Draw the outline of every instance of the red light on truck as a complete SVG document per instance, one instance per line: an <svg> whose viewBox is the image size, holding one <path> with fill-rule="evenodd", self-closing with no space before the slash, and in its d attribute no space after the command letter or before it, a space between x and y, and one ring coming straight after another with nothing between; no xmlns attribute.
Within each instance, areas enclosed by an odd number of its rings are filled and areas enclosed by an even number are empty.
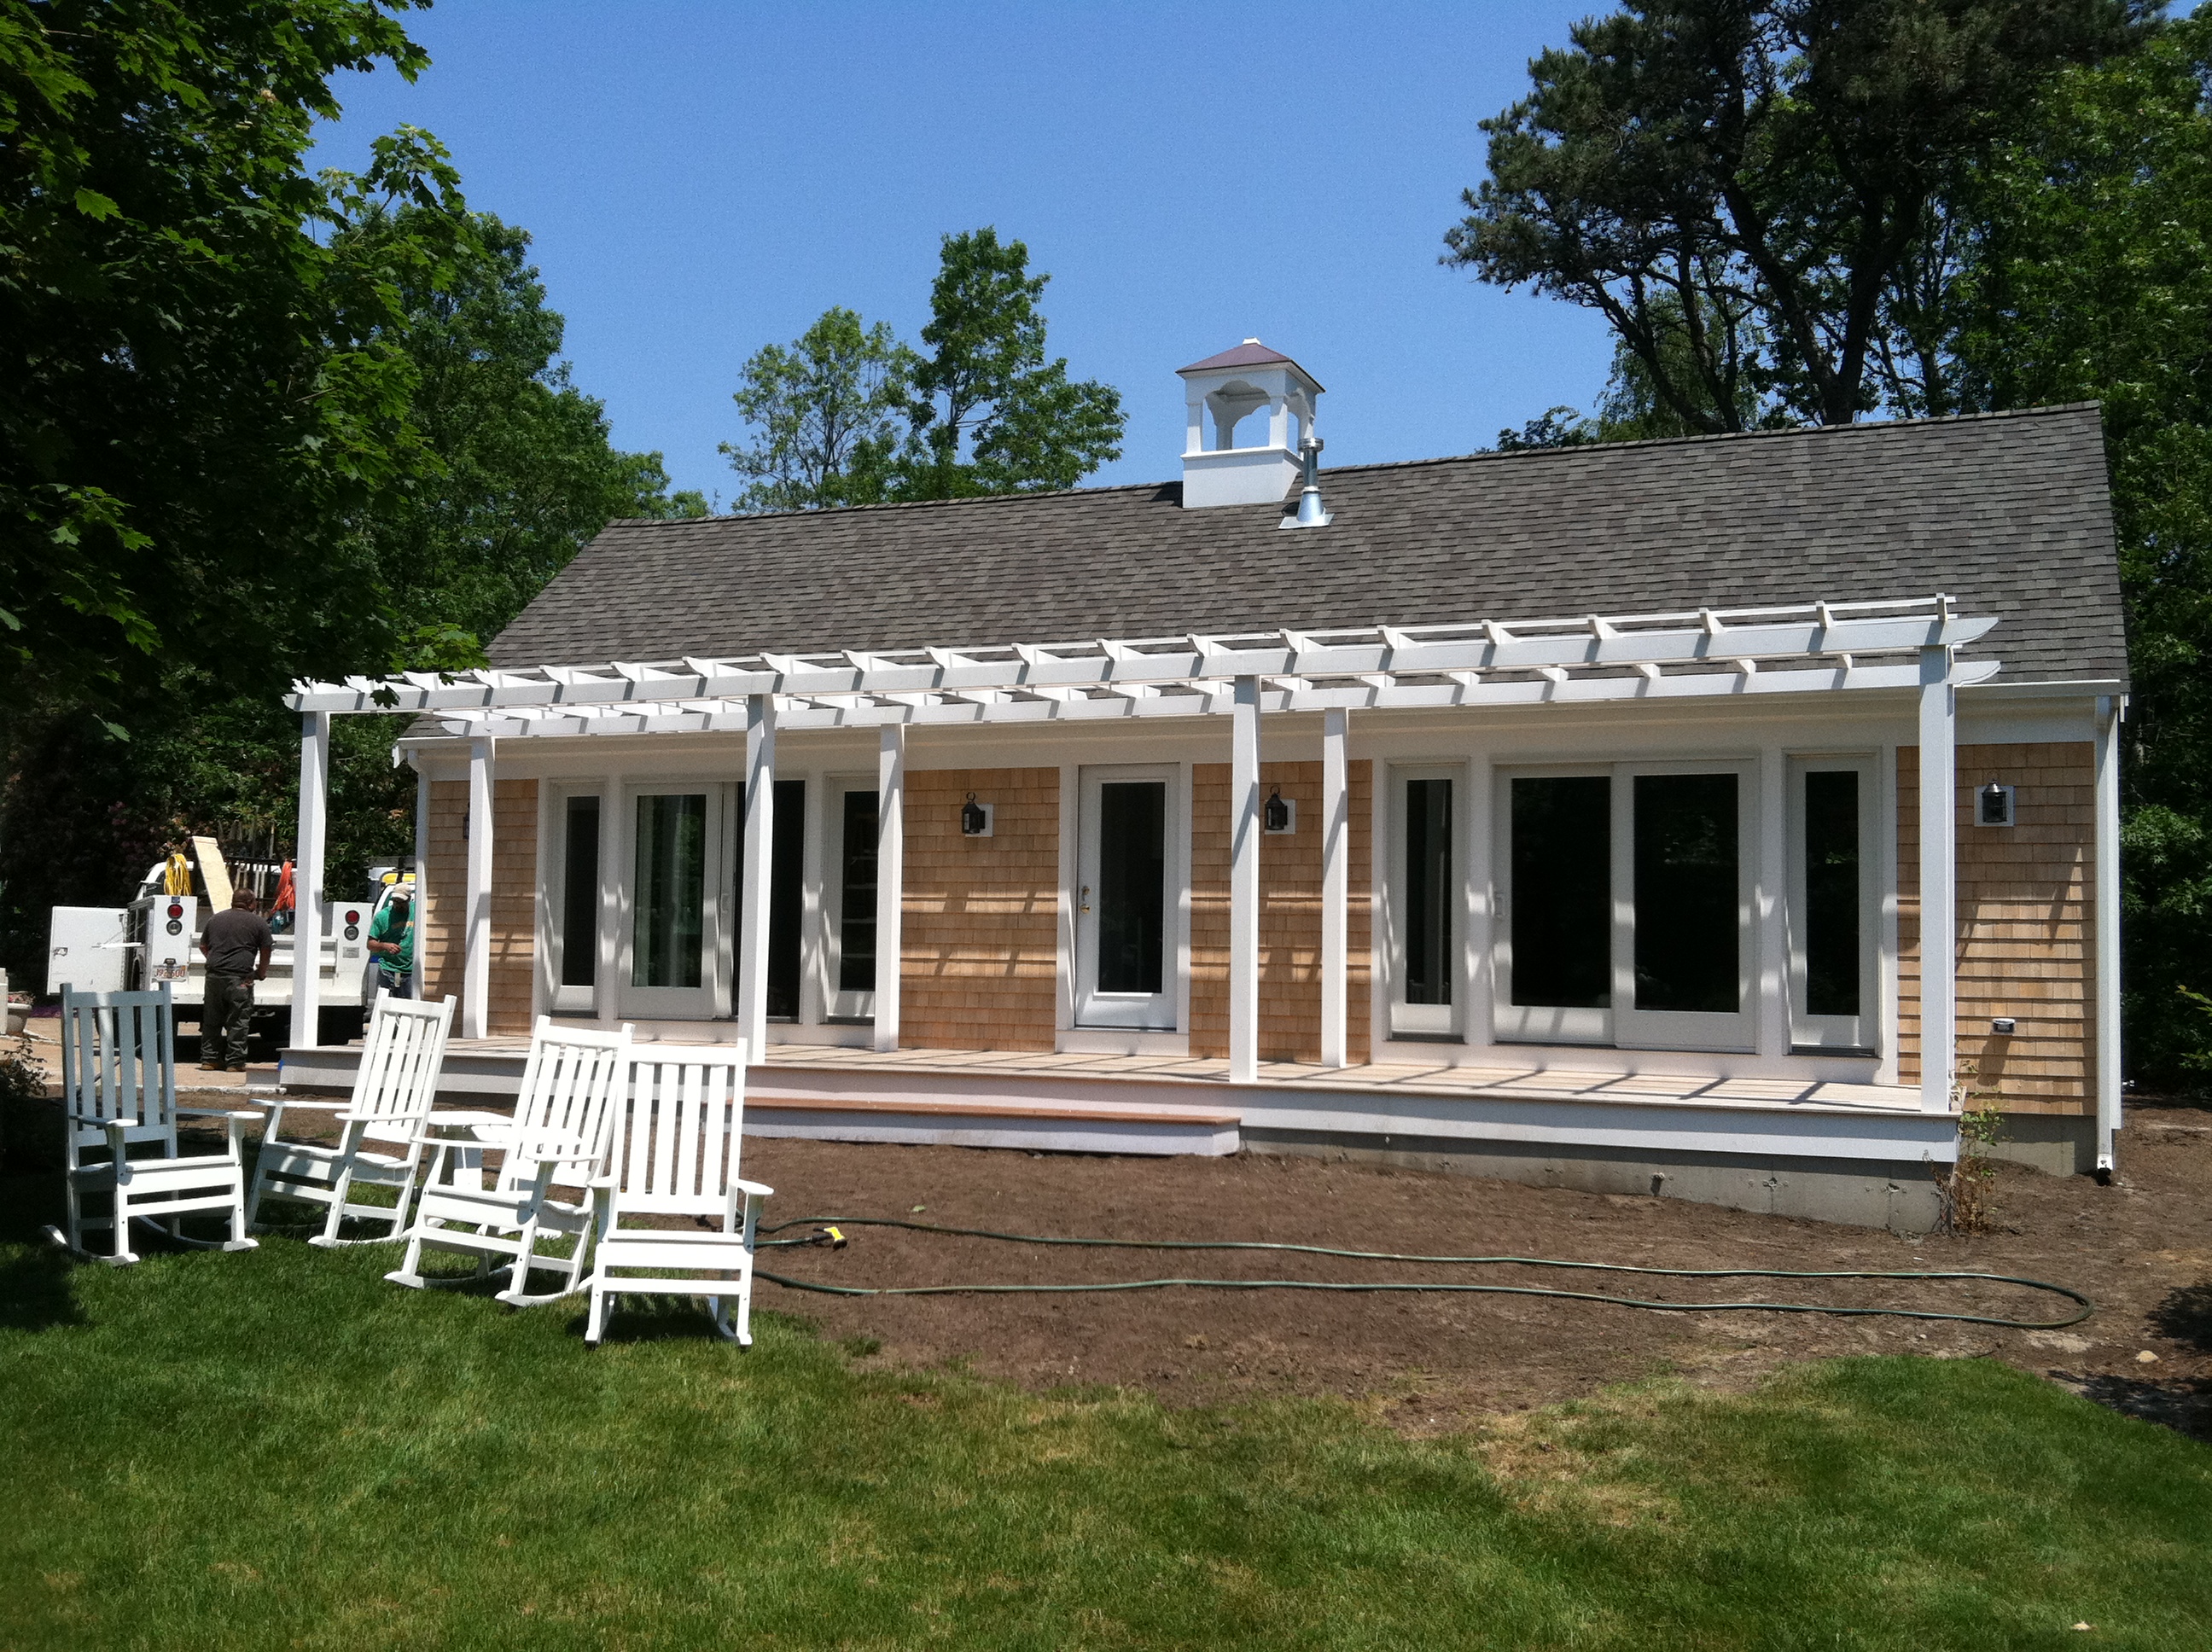
<svg viewBox="0 0 2212 1652"><path fill-rule="evenodd" d="M359 920L359 914L357 910L349 909L344 915L344 922L349 926L357 924Z"/></svg>
<svg viewBox="0 0 2212 1652"><path fill-rule="evenodd" d="M167 906L167 915L171 919L179 919L184 914L184 908L181 903L173 902Z"/></svg>

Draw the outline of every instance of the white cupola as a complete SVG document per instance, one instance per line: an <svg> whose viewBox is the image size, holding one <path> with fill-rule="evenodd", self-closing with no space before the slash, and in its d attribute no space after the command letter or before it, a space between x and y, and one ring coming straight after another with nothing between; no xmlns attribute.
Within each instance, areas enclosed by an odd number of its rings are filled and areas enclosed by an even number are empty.
<svg viewBox="0 0 2212 1652"><path fill-rule="evenodd" d="M1323 388L1290 357L1264 345L1256 338L1247 338L1238 346L1178 370L1185 383L1188 418L1182 503L1186 509L1282 501L1302 478L1301 444L1313 434L1316 403Z"/></svg>

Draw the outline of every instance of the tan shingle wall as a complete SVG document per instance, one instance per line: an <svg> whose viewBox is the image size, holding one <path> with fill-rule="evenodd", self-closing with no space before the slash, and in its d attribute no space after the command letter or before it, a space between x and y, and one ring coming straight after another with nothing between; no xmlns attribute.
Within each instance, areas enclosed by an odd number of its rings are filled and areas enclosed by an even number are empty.
<svg viewBox="0 0 2212 1652"><path fill-rule="evenodd" d="M538 782L532 779L494 780L494 832L489 1030L494 1033L529 1033L533 1018ZM423 848L428 886L422 930L427 998L463 995L467 841L463 834L469 787L462 780L431 782L429 841Z"/></svg>
<svg viewBox="0 0 2212 1652"><path fill-rule="evenodd" d="M1055 1046L1060 806L1058 768L909 771L907 775L900 1042L904 1047L1050 1052ZM966 839L959 831L958 813L969 791L994 808L993 836Z"/></svg>
<svg viewBox="0 0 2212 1652"><path fill-rule="evenodd" d="M1958 915L1958 1060L1977 1097L1994 1097L2008 1111L2079 1114L2094 1111L2094 748L2083 742L1960 746L1956 768ZM1917 749L1899 751L1899 985L1900 1079L1917 1084L1920 1070ZM2016 825L2008 829L1974 826L1972 790L1993 779L2016 787ZM2009 1039L1992 1036L1989 1021L2002 1015L2016 1018L2019 1030Z"/></svg>
<svg viewBox="0 0 2212 1652"><path fill-rule="evenodd" d="M1261 795L1277 787L1297 805L1295 834L1262 838L1259 1056L1263 1060L1319 1060L1322 763L1316 762L1262 764ZM1225 764L1201 764L1194 768L1191 944L1192 997L1190 1048L1193 1056L1227 1055L1231 769ZM1350 821L1347 973L1347 1056L1355 1064L1369 1059L1370 1015L1372 762L1362 761L1347 765Z"/></svg>

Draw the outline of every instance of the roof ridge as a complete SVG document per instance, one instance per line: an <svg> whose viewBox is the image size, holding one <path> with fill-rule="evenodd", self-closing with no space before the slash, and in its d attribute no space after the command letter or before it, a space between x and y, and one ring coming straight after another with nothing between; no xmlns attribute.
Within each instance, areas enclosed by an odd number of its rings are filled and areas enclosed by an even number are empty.
<svg viewBox="0 0 2212 1652"><path fill-rule="evenodd" d="M1907 428L2037 417L2100 410L2102 403L2093 399L1963 414L1859 421L1840 425L1802 425L1744 431L1597 441L1554 446L1481 450L1472 452L1325 466L1324 476L1467 464L1551 459L1600 449L1617 450L1693 446L1771 439L1838 437ZM825 519L866 513L1005 505L1058 497L1106 495L1119 493L1152 493L1182 486L1180 477L1158 481L927 500L890 501L819 508L728 513L696 518L630 517L610 519L605 528L660 527L771 520L786 518Z"/></svg>

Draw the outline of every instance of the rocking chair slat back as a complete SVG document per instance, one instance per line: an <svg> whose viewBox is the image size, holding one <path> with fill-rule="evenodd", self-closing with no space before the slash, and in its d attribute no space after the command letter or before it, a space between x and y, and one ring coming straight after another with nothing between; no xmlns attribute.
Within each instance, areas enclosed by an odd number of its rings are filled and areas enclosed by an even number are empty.
<svg viewBox="0 0 2212 1652"><path fill-rule="evenodd" d="M172 1005L167 982L153 991L82 993L64 986L63 995L64 1093L77 1146L105 1144L108 1123L121 1122L128 1142L162 1140L174 1151L176 1102Z"/></svg>
<svg viewBox="0 0 2212 1652"><path fill-rule="evenodd" d="M373 1004L362 1053L348 1109L361 1121L360 1138L411 1145L434 1102L454 1006L452 998L427 1003L393 998L380 989Z"/></svg>
<svg viewBox="0 0 2212 1652"><path fill-rule="evenodd" d="M616 1171L615 1208L618 1213L681 1214L731 1217L735 1208L731 1185L740 1175L745 1056L742 1044L729 1053L718 1049L713 1056L641 1057L634 1064L632 1091Z"/></svg>
<svg viewBox="0 0 2212 1652"><path fill-rule="evenodd" d="M514 1193L535 1180L540 1158L531 1148L585 1152L603 1159L607 1149L617 1091L631 1053L630 1028L608 1033L554 1026L550 1017L539 1017L514 1115L514 1150L507 1152L495 1184L501 1193ZM555 1179L557 1185L582 1187L599 1173L597 1165L569 1165Z"/></svg>

